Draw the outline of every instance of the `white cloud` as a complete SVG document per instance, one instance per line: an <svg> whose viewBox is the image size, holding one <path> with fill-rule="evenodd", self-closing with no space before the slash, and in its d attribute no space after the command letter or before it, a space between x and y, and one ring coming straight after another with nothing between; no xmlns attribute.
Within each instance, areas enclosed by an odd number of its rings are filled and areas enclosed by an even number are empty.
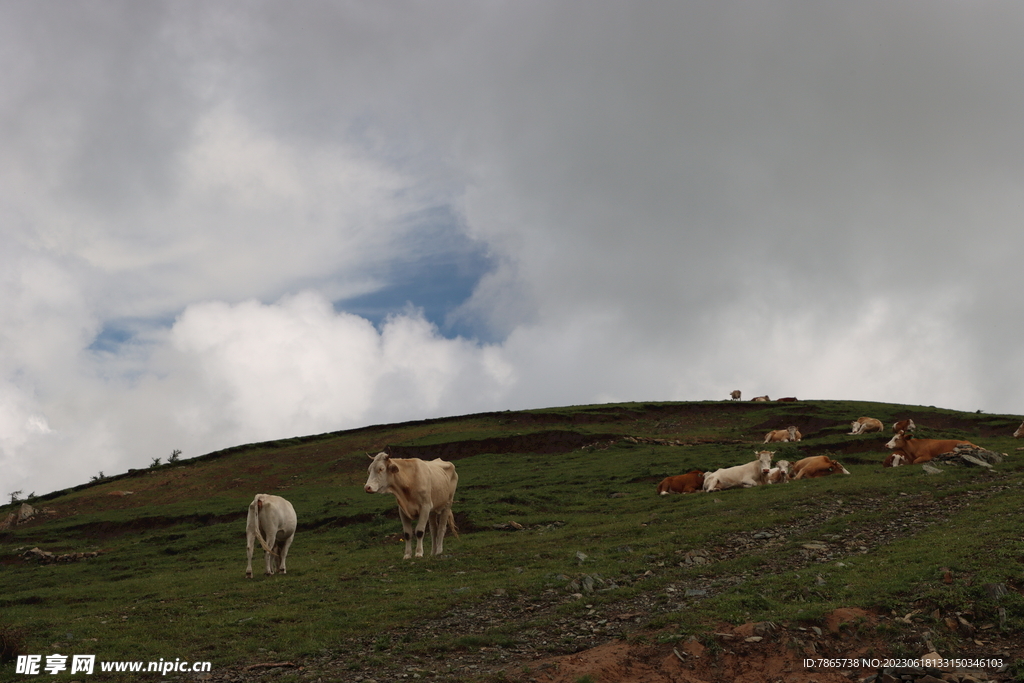
<svg viewBox="0 0 1024 683"><path fill-rule="evenodd" d="M650 4L509 2L469 3L453 0L420 7L307 3L299 10L262 3L239 9L199 2L81 5L57 15L23 2L0 8L0 66L7 77L0 104L0 395L0 460L18 489L78 484L89 474L141 466L179 447L188 457L238 443L444 414L598 401L724 398L728 391L901 401L998 411L1022 410L1020 268L1024 91L1014 86L1024 55L1024 15L1014 3L933 2L925 10L880 2L813 7L805 3ZM461 303L438 295L431 266L448 254L493 267ZM383 292L396 296L366 305L384 320L335 310L349 298ZM485 341L445 337L433 323L483 331Z"/></svg>
<svg viewBox="0 0 1024 683"><path fill-rule="evenodd" d="M390 317L379 331L364 318L333 310L328 300L315 292L304 292L267 306L251 300L233 306L218 301L192 305L181 316L169 334L174 347L185 359L185 363L199 369L201 385L194 387L202 409L192 406L178 418L182 428L195 433L224 436L222 422L228 423L228 438L259 440L330 431L364 424L451 414L494 406L495 397L512 381L512 372L494 348L461 339L446 339L415 310Z"/></svg>

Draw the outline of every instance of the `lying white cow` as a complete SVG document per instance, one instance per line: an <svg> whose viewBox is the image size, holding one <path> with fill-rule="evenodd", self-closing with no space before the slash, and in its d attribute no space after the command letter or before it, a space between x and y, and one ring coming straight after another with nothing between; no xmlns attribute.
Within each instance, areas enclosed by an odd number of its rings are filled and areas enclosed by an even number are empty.
<svg viewBox="0 0 1024 683"><path fill-rule="evenodd" d="M443 540L448 527L457 536L457 530L451 509L458 481L458 476L454 464L438 459L427 461L414 458L408 459L392 458L388 453L380 452L374 457L368 469L368 478L363 489L369 493L392 493L397 499L406 545L404 559L412 558L412 535L415 522L416 548L415 557L423 557L423 537L428 526L432 540L432 555L440 555L443 551Z"/></svg>
<svg viewBox="0 0 1024 683"><path fill-rule="evenodd" d="M771 468L767 476L767 484L788 483L790 479L790 471L791 465L789 461L781 460L776 463L776 466Z"/></svg>
<svg viewBox="0 0 1024 683"><path fill-rule="evenodd" d="M884 427L881 421L877 419L869 417L861 417L851 423L851 431L849 434L854 435L872 432L882 432Z"/></svg>
<svg viewBox="0 0 1024 683"><path fill-rule="evenodd" d="M1024 437L1024 421L1013 434L1013 437L1018 438Z"/></svg>
<svg viewBox="0 0 1024 683"><path fill-rule="evenodd" d="M739 487L751 487L766 484L771 466L771 460L774 455L774 451L756 451L757 459L742 465L721 469L705 474L703 491L709 492Z"/></svg>
<svg viewBox="0 0 1024 683"><path fill-rule="evenodd" d="M291 503L282 497L265 494L257 494L249 507L246 528L248 561L246 571L246 578L252 578L252 558L254 547L254 540L258 540L265 553L265 575L273 575L276 571L286 575L286 561L288 552L293 540L297 525L296 513Z"/></svg>

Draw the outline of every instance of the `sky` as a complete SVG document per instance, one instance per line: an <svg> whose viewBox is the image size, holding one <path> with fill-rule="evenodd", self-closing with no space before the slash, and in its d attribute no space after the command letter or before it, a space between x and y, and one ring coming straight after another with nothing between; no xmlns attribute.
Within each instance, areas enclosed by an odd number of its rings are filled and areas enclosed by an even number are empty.
<svg viewBox="0 0 1024 683"><path fill-rule="evenodd" d="M231 2L219 0L74 0L55 7L32 0L0 2L0 494L38 495L148 465L178 449L186 459L235 445L410 420L489 411L628 401L727 400L729 395L865 400L1012 414L1024 413L1024 87L1024 5L1014 0L717 1L712 3L506 0Z"/></svg>

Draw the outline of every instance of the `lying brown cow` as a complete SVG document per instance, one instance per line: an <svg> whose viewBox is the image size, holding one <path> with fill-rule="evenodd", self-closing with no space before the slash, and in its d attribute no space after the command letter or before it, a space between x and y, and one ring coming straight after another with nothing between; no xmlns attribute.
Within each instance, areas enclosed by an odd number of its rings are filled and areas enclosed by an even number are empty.
<svg viewBox="0 0 1024 683"><path fill-rule="evenodd" d="M791 470L793 479L817 478L840 472L844 474L851 474L837 461L833 460L827 456L822 455L820 456L813 456L800 460L793 464Z"/></svg>
<svg viewBox="0 0 1024 683"><path fill-rule="evenodd" d="M657 493L661 495L666 495L670 493L689 493L703 490L704 474L701 470L694 470L688 473L665 478L657 487Z"/></svg>
<svg viewBox="0 0 1024 683"><path fill-rule="evenodd" d="M904 431L908 433L912 432L916 429L916 425L913 420L908 418L897 422L892 425L893 433L897 433L900 431Z"/></svg>
<svg viewBox="0 0 1024 683"><path fill-rule="evenodd" d="M872 432L882 432L884 428L880 420L869 417L861 417L851 423L851 430L850 435L862 434Z"/></svg>
<svg viewBox="0 0 1024 683"><path fill-rule="evenodd" d="M925 463L930 461L940 454L950 452L958 445L967 445L979 448L974 444L966 440L948 439L942 440L911 437L901 430L886 444L887 448L904 451L907 457L903 463L908 465Z"/></svg>
<svg viewBox="0 0 1024 683"><path fill-rule="evenodd" d="M802 434L796 426L791 426L786 429L773 430L767 433L763 443L778 442L794 442L802 440Z"/></svg>
<svg viewBox="0 0 1024 683"><path fill-rule="evenodd" d="M908 464L909 456L901 449L896 449L891 453L889 454L883 463L882 467L895 467Z"/></svg>

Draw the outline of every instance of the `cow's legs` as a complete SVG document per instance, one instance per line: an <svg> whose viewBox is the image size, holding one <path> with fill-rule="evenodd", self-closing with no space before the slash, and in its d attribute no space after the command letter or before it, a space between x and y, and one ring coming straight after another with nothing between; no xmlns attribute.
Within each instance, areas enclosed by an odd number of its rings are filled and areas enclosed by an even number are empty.
<svg viewBox="0 0 1024 683"><path fill-rule="evenodd" d="M432 539L432 555L441 555L443 552L443 543L447 528L448 513L447 508L439 511L433 511L430 517L430 531Z"/></svg>
<svg viewBox="0 0 1024 683"><path fill-rule="evenodd" d="M403 559L410 559L412 556L412 536L413 528L412 519L407 516L401 508L399 508L399 515L401 519L403 527L403 537L406 545ZM423 554L420 551L420 556Z"/></svg>
<svg viewBox="0 0 1024 683"><path fill-rule="evenodd" d="M415 557L423 557L423 538L427 529L428 524L432 516L430 508L425 506L420 510L420 515L415 528L416 540L416 550Z"/></svg>
<svg viewBox="0 0 1024 683"><path fill-rule="evenodd" d="M279 553L277 560L278 567L281 574L286 574L286 560L289 549L294 537L294 533L289 535L282 541L277 544L275 551Z"/></svg>
<svg viewBox="0 0 1024 683"><path fill-rule="evenodd" d="M255 537L251 531L247 531L247 559L246 578L252 578L252 559L254 547Z"/></svg>
<svg viewBox="0 0 1024 683"><path fill-rule="evenodd" d="M438 541L439 537L438 524L438 514L436 510L431 512L428 522L428 527L430 535L431 535L432 555L438 555Z"/></svg>
<svg viewBox="0 0 1024 683"><path fill-rule="evenodd" d="M265 574L269 576L275 574L275 560L276 558L273 552L265 552ZM277 528L275 527L261 529L265 532L264 536L272 550L276 547Z"/></svg>

